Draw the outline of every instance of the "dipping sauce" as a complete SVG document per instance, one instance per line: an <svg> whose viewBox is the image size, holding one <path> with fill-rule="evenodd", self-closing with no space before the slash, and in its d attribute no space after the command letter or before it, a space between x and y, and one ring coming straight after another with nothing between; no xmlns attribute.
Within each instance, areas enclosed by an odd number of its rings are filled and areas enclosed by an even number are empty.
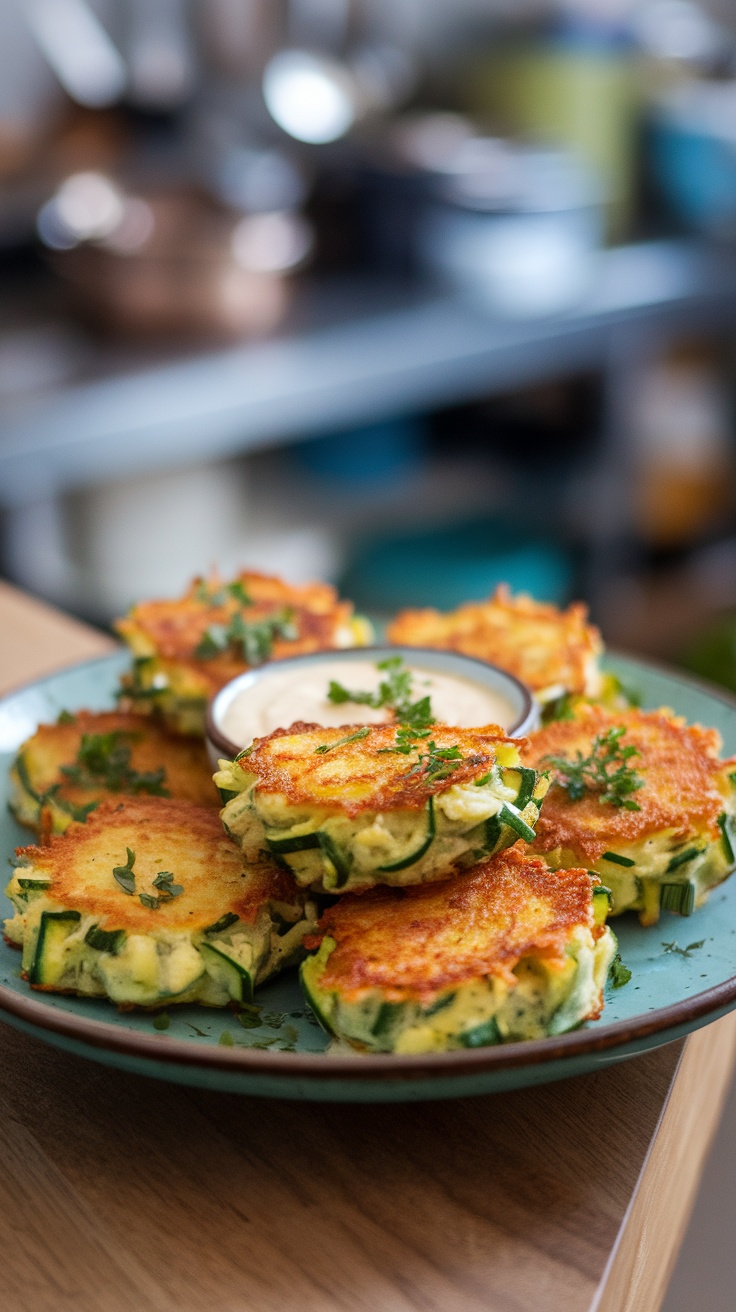
<svg viewBox="0 0 736 1312"><path fill-rule="evenodd" d="M219 719L220 730L240 748L248 747L252 740L299 721L333 727L349 724L388 723L394 718L390 710L348 701L336 703L328 698L329 682L334 681L353 691L376 693L386 674L369 661L352 660L347 662L326 657L324 661L312 662L303 668L279 670L277 663L236 695ZM512 725L518 713L510 702L500 693L461 677L442 674L407 663L404 667L412 676L411 700L415 701L429 695L433 719L453 726L466 728L497 724L506 730Z"/></svg>

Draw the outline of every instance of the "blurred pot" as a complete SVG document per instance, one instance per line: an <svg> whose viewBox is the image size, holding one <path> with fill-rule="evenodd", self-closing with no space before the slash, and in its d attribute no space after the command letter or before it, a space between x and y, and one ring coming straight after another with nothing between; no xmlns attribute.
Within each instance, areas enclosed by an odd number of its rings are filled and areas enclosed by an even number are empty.
<svg viewBox="0 0 736 1312"><path fill-rule="evenodd" d="M283 212L236 217L193 191L130 197L102 174L80 174L67 180L38 216L41 239L55 252L51 259L55 270L67 282L80 311L123 333L236 336L270 332L282 318L289 301L288 274L304 263L311 247L311 228L298 214Z"/></svg>

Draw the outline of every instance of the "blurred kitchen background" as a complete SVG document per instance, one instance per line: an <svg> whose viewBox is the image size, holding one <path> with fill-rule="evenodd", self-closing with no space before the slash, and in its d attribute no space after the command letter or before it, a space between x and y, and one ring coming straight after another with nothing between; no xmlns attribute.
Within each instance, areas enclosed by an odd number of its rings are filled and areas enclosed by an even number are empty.
<svg viewBox="0 0 736 1312"><path fill-rule="evenodd" d="M736 688L736 545L734 349L736 345L736 11L727 0L153 0L0 0L0 567L9 579L102 624L139 596L177 592L194 571L247 563L297 580L325 575L377 617L411 603L447 606L488 593L500 579L557 602L584 594L611 644L683 662Z"/></svg>
<svg viewBox="0 0 736 1312"><path fill-rule="evenodd" d="M682 663L736 691L736 5L722 0L0 0L0 571L29 590L103 625L138 597L176 593L195 571L250 565L297 580L327 576L377 618L405 605L449 606L486 595L501 580L558 603L583 594L610 644ZM669 1312L696 1305L687 1301L687 1262L670 1288ZM732 1307L733 1279L724 1277L724 1303L697 1297L704 1310ZM720 1189L720 1215L733 1215L736 1193Z"/></svg>

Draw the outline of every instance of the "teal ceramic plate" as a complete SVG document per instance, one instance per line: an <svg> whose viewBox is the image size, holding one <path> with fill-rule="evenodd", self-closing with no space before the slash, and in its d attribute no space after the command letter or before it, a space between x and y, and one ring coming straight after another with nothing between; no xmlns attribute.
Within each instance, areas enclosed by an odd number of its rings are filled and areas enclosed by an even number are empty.
<svg viewBox="0 0 736 1312"><path fill-rule="evenodd" d="M262 1008L259 1026L243 1030L233 1013L194 1007L172 1007L166 1030L150 1014L118 1013L106 1002L32 993L19 977L19 953L5 944L0 947L0 1012L10 1024L66 1050L127 1070L182 1083L255 1095L325 1100L388 1101L471 1095L550 1081L597 1069L679 1037L736 1007L736 877L714 892L706 906L686 920L665 912L658 925L645 931L630 915L615 920L622 956L634 975L625 987L609 990L603 1018L571 1034L540 1041L418 1057L329 1055L326 1037L307 1014L294 973L262 988L257 999ZM59 673L0 700L0 789L7 790L7 770L15 749L39 722L55 719L61 709L109 709L118 676L129 660L121 653ZM651 708L666 704L688 718L720 729L727 754L736 752L736 702L685 676L618 656L607 663ZM0 860L29 837L4 808L0 825Z"/></svg>

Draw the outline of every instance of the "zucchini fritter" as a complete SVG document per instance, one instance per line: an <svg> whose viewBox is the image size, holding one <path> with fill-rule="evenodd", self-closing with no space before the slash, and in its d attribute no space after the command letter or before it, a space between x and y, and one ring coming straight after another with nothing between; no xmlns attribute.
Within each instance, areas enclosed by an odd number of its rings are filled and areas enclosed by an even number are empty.
<svg viewBox="0 0 736 1312"><path fill-rule="evenodd" d="M403 611L394 619L387 632L388 640L396 644L452 650L499 666L526 683L542 703L550 702L567 693L598 697L603 690L603 680L597 663L603 647L599 631L587 622L587 608L581 603L574 603L563 612L553 605L538 603L525 593L514 597L504 584L486 601L461 605L455 611L443 614L433 609Z"/></svg>
<svg viewBox="0 0 736 1312"><path fill-rule="evenodd" d="M173 800L133 798L118 802L104 801L84 825L73 823L46 846L18 848L16 869L6 891L17 911L5 924L6 939L23 947L22 972L34 989L108 997L120 1007L154 1007L177 1002L197 1002L212 1006L251 1000L253 987L299 955L304 935L315 925L314 908L297 889L290 875L265 857L249 863L222 830L216 810Z"/></svg>
<svg viewBox="0 0 736 1312"><path fill-rule="evenodd" d="M584 869L552 873L543 861L515 847L441 883L406 890L382 889L341 899L321 917L318 936L307 940L307 946L322 946L301 967L302 984L313 1010L327 1031L362 1050L409 1053L468 1048L562 1033L601 1013L603 988L617 946L614 935L604 924L609 898Z"/></svg>
<svg viewBox="0 0 736 1312"><path fill-rule="evenodd" d="M471 729L434 725L428 733L415 734L397 725L347 725L337 729L298 723L259 739L233 762L222 761L215 781L226 804L221 816L226 829L249 853L266 847L289 866L299 884L332 893L364 888L380 883L403 885L444 878L460 863L478 860L523 838L532 842L540 803L547 785L533 769L519 769L519 740L508 738L499 726Z"/></svg>
<svg viewBox="0 0 736 1312"><path fill-rule="evenodd" d="M277 578L244 571L227 583L215 577L195 579L180 599L142 602L114 625L136 657L133 669L122 681L125 707L139 712L156 712L179 733L203 736L207 700L235 676L267 661L316 651L364 645L373 638L369 622L353 614L352 602L340 601L334 589L323 582L294 587Z"/></svg>
<svg viewBox="0 0 736 1312"><path fill-rule="evenodd" d="M106 797L119 794L178 798L196 805L218 805L218 799L206 750L202 743L173 734L147 717L118 712L93 713L82 710L73 715L64 712L56 723L42 725L21 745L11 771L11 807L18 820L37 831L63 832L71 820L82 821Z"/></svg>
<svg viewBox="0 0 736 1312"><path fill-rule="evenodd" d="M734 868L734 839L731 828L736 810L736 761L719 761L720 738L717 731L686 723L666 709L646 712L633 709L613 713L600 707L580 705L572 718L556 721L530 736L522 754L526 763L542 770L550 766L549 757L570 762L579 776L581 763L601 754L600 744L613 736L619 745L604 772L611 780L622 767L636 773L635 789L628 793L613 785L612 800L605 800L607 785L588 781L579 787L560 769L552 766L552 783L539 820L534 848L554 867L587 866L613 891L613 913L636 909L644 925L656 923L661 908L687 915L705 900L708 890L726 878ZM636 750L628 757L621 755L630 746Z"/></svg>

